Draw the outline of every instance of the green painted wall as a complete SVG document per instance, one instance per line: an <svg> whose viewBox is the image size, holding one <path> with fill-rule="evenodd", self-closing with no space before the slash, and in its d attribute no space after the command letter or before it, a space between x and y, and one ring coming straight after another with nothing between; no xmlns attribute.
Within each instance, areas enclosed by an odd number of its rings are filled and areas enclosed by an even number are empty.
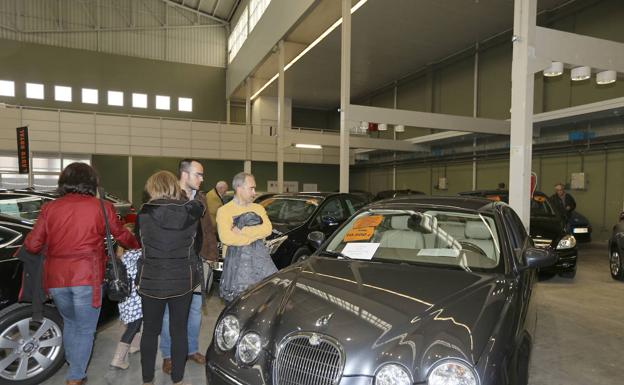
<svg viewBox="0 0 624 385"><path fill-rule="evenodd" d="M142 115L175 117L179 118L224 121L226 117L225 88L225 69L221 68L144 59L82 50L41 45L0 39L0 79L16 81L16 97L0 97L0 102L31 106ZM45 87L45 100L25 99L25 82L42 83ZM72 86L72 102L54 102L54 85ZM99 105L81 103L81 88L94 88L99 90ZM107 90L124 91L124 107L107 106ZM132 92L148 94L148 109L132 108ZM171 111L163 111L155 109L155 95L171 96ZM193 98L193 112L177 112L177 97L186 97Z"/></svg>
<svg viewBox="0 0 624 385"><path fill-rule="evenodd" d="M128 159L126 156L92 155L92 165L98 172L100 179L100 185L104 187L105 191L109 192L123 199L128 199Z"/></svg>
<svg viewBox="0 0 624 385"><path fill-rule="evenodd" d="M244 124L246 119L245 108L245 106L231 106L230 109L230 119L232 123L240 123Z"/></svg>
<svg viewBox="0 0 624 385"><path fill-rule="evenodd" d="M339 165L310 164L290 163L284 163L284 181L298 181L300 191L305 183L315 183L320 191L334 191L339 189ZM267 191L267 182L270 180L277 180L277 167L275 162L252 162L252 172L256 179L257 191Z"/></svg>

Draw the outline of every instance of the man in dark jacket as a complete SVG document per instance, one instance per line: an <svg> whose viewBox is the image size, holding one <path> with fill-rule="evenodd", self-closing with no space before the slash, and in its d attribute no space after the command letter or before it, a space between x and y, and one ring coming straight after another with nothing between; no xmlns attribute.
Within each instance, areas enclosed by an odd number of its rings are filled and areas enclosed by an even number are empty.
<svg viewBox="0 0 624 385"><path fill-rule="evenodd" d="M184 159L179 162L178 177L181 188L189 200L194 199L199 200L207 208L206 197L199 189L204 177L204 170L202 164L194 159ZM190 309L187 328L188 332L188 359L200 364L205 364L205 357L200 352L198 343L201 323L202 292L200 286L193 296ZM203 259L211 261L217 261L217 243L215 233L207 209L200 221L196 237L196 250ZM160 348L163 359L162 371L168 374L171 372L171 355L168 317L168 313L165 313L160 341Z"/></svg>
<svg viewBox="0 0 624 385"><path fill-rule="evenodd" d="M570 219L571 212L576 209L576 203L574 199L570 194L566 193L563 183L558 183L554 186L555 188L555 193L550 198L551 202L565 215L566 222Z"/></svg>

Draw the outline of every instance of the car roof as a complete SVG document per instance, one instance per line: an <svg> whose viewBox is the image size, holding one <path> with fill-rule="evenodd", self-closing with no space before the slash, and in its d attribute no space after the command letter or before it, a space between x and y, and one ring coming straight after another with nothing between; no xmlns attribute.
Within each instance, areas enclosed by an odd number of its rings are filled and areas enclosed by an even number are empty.
<svg viewBox="0 0 624 385"><path fill-rule="evenodd" d="M406 208L406 206L431 207L435 207L440 209L455 210L459 209L464 211L479 212L493 212L495 208L506 204L502 202L494 202L488 199L480 197L464 196L428 196L414 195L379 201L369 205L368 208Z"/></svg>
<svg viewBox="0 0 624 385"><path fill-rule="evenodd" d="M327 192L299 192L295 193L286 193L276 194L271 197L272 198L295 197L319 198L324 199L331 196L350 195L352 194L346 194L348 193Z"/></svg>

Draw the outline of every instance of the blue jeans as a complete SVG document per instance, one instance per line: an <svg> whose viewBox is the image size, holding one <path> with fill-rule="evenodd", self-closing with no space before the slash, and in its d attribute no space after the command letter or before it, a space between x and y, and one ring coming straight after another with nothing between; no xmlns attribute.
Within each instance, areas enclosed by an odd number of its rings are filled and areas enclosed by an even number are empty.
<svg viewBox="0 0 624 385"><path fill-rule="evenodd" d="M193 294L189 314L187 325L188 343L188 355L189 355L199 352L199 347L198 342L201 323L201 310L202 300L201 295ZM163 358L171 358L171 339L169 331L169 311L168 306L165 309L160 337L160 350Z"/></svg>
<svg viewBox="0 0 624 385"><path fill-rule="evenodd" d="M50 288L49 291L56 306L64 321L63 334L63 341L65 352L65 358L69 365L69 369L65 379L69 380L80 380L86 377L86 370L92 351L94 338L101 307L96 308L92 307L92 286L74 286L76 287Z"/></svg>

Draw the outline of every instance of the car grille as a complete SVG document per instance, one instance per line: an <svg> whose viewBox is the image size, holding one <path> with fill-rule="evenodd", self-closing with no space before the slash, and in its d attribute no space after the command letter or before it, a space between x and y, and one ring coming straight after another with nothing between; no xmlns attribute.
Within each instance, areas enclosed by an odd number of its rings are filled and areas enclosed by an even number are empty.
<svg viewBox="0 0 624 385"><path fill-rule="evenodd" d="M274 366L274 384L279 385L334 385L338 383L341 377L344 366L344 354L338 343L330 337L314 333L296 333L285 338L279 346Z"/></svg>
<svg viewBox="0 0 624 385"><path fill-rule="evenodd" d="M533 241L536 247L541 248L545 248L552 245L552 241L551 239L539 238L533 238Z"/></svg>

